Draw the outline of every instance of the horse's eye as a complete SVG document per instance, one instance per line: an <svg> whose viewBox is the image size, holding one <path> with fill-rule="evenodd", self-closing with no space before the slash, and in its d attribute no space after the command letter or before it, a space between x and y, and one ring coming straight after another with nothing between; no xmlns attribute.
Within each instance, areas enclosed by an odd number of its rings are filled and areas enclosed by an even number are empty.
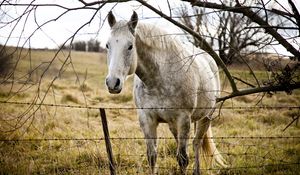
<svg viewBox="0 0 300 175"><path fill-rule="evenodd" d="M128 48L128 50L132 50L133 46L134 45L130 45Z"/></svg>
<svg viewBox="0 0 300 175"><path fill-rule="evenodd" d="M106 43L106 48L109 49L109 45L107 44Z"/></svg>

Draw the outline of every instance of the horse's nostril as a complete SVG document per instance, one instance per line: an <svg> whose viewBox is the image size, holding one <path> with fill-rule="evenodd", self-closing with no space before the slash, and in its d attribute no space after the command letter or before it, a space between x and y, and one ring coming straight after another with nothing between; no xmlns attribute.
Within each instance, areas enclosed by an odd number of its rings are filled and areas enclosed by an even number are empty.
<svg viewBox="0 0 300 175"><path fill-rule="evenodd" d="M118 78L117 78L115 86L115 89L119 87L120 83L120 79Z"/></svg>

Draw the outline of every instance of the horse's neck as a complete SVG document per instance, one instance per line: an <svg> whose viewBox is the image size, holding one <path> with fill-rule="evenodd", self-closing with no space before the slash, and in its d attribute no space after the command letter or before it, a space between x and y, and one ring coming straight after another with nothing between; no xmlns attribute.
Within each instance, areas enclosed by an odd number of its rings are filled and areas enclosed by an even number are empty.
<svg viewBox="0 0 300 175"><path fill-rule="evenodd" d="M161 76L160 75L160 70L159 72L160 67L158 66L160 66L157 62L155 55L156 54L154 49L150 47L141 40L140 39L138 35L137 34L136 39L137 59L138 59L137 64L136 74L143 82L145 84L149 86L155 85L156 76L157 77Z"/></svg>
<svg viewBox="0 0 300 175"><path fill-rule="evenodd" d="M137 28L135 39L136 49L138 58L136 74L146 85L151 86L163 86L162 84L172 80L167 77L179 70L183 70L184 65L188 64L184 55L186 55L185 51L181 49L180 45L175 38L172 38L163 31L153 26L143 24L139 24Z"/></svg>

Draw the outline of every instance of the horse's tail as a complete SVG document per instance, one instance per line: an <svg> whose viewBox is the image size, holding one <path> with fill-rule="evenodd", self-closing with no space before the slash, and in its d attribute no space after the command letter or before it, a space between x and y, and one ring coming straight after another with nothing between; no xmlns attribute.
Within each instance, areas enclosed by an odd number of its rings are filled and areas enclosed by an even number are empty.
<svg viewBox="0 0 300 175"><path fill-rule="evenodd" d="M225 161L224 159L217 149L213 139L212 140L213 135L212 132L211 127L210 125L205 135L204 136L202 147L202 149L203 157L207 166L212 167L216 165L218 166L225 167L226 167Z"/></svg>

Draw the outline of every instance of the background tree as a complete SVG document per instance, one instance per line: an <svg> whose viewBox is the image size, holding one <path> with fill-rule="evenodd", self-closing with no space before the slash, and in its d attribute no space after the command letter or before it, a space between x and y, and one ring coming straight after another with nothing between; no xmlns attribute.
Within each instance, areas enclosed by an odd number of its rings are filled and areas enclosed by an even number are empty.
<svg viewBox="0 0 300 175"><path fill-rule="evenodd" d="M99 52L100 50L100 42L99 41L94 39L90 39L87 43L88 48L88 52Z"/></svg>
<svg viewBox="0 0 300 175"><path fill-rule="evenodd" d="M87 45L85 41L77 41L72 44L72 49L76 51L86 51L86 47Z"/></svg>
<svg viewBox="0 0 300 175"><path fill-rule="evenodd" d="M94 39L90 39L89 41L76 41L72 43L72 45L71 50L80 51L95 52L99 52L103 53L107 50L100 46L100 42L99 41ZM59 49L65 50L70 49L70 45L62 44L58 46L58 50Z"/></svg>
<svg viewBox="0 0 300 175"><path fill-rule="evenodd" d="M191 10L187 5L183 5L177 12L180 17L180 22L187 26L193 30L206 38L213 48L217 50L219 56L223 61L226 65L232 64L234 62L242 62L242 55L251 50L256 51L264 48L270 39L270 36L264 34L263 30L260 28L248 28L254 25L252 21L248 18L242 15L226 11L214 11L200 7L195 7ZM201 47L201 42L198 41L197 38L193 37L191 42L197 47ZM232 5L232 1L230 1L229 5Z"/></svg>

